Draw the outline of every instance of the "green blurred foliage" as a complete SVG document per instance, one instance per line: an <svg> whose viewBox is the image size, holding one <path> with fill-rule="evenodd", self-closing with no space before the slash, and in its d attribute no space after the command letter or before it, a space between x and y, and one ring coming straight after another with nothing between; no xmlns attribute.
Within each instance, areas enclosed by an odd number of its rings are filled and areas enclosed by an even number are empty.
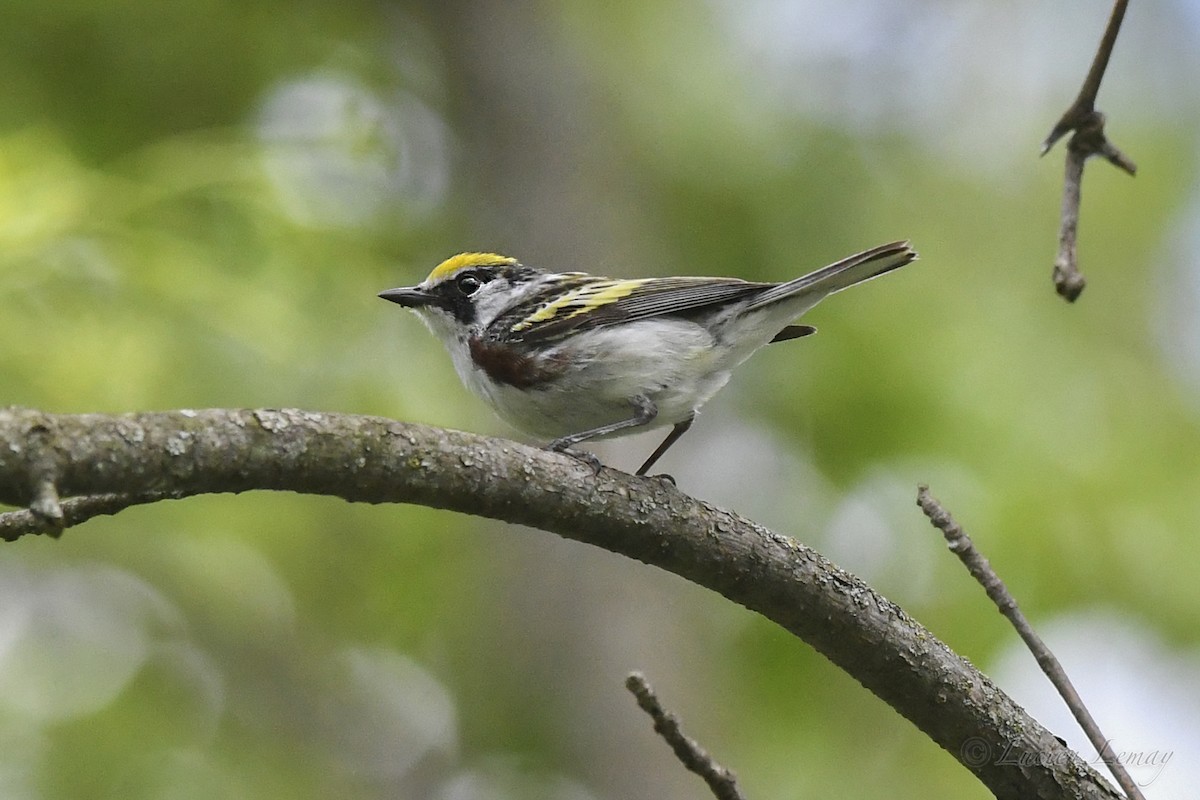
<svg viewBox="0 0 1200 800"><path fill-rule="evenodd" d="M1073 308L1054 297L1049 280L1057 223L1061 154L1035 160L1037 141L1072 95L1102 25L1098 8L969 3L945 17L943 4L663 3L110 3L9 1L0 17L0 402L68 412L221 406L290 406L364 413L509 435L459 384L439 347L418 323L373 298L377 290L413 282L457 249L506 249L531 264L628 274L690 273L779 280L889 238L911 237L923 259L911 268L831 301L809 316L822 335L756 356L665 463L684 488L776 526L862 574L984 669L1013 639L912 506L916 483L928 480L989 554L1034 620L1098 606L1138 620L1183 652L1196 647L1200 602L1194 571L1200 515L1197 381L1180 364L1174 287L1197 269L1187 222L1196 200L1194 102L1155 102L1180 90L1137 53L1189 66L1196 36L1187 18L1141 21L1124 33L1104 100L1115 136L1143 168L1135 183L1099 163L1087 171L1080 256L1091 285ZM322 498L258 494L163 503L95 521L55 542L30 539L5 547L0 567L0 717L0 790L8 797L696 797L701 786L672 762L620 688L625 671L641 667L702 741L739 774L750 797L987 795L971 776L886 707L783 631L677 579L567 541L427 509L358 507ZM646 444L601 450L616 466L636 464Z"/></svg>

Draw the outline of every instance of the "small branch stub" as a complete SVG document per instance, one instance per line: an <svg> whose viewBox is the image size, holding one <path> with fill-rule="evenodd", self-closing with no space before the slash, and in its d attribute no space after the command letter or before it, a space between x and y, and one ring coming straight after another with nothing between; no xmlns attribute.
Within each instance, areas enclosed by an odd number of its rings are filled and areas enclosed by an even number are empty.
<svg viewBox="0 0 1200 800"><path fill-rule="evenodd" d="M31 515L41 526L44 531L57 539L65 528L65 517L53 479L49 478L44 478L39 480L35 488L33 500L29 508Z"/></svg>

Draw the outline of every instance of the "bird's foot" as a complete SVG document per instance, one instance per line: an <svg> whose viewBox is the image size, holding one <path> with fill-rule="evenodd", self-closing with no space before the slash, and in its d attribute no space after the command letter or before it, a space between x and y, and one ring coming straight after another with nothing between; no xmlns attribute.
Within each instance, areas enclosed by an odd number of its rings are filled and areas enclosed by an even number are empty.
<svg viewBox="0 0 1200 800"><path fill-rule="evenodd" d="M599 459L593 454L589 452L572 448L569 444L561 442L561 440L555 440L544 448L549 451L561 453L570 457L590 468L594 475L598 475L602 469L602 465Z"/></svg>

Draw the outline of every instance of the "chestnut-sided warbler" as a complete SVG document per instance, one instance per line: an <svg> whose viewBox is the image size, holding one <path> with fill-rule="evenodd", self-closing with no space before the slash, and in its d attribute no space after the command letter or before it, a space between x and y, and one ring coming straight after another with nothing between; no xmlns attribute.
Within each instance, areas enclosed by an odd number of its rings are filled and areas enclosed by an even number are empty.
<svg viewBox="0 0 1200 800"><path fill-rule="evenodd" d="M461 380L516 428L552 440L547 449L563 451L585 440L621 435L670 424L673 430L635 473L642 476L689 427L700 407L728 382L732 370L764 345L812 334L814 327L788 324L828 295L911 263L917 255L904 241L877 246L785 283L758 283L733 278L681 277L614 279L577 272L553 273L523 265L513 258L491 253L462 253L443 261L417 286L385 290L379 296L415 311L447 348ZM598 468L598 462L587 454L573 454Z"/></svg>

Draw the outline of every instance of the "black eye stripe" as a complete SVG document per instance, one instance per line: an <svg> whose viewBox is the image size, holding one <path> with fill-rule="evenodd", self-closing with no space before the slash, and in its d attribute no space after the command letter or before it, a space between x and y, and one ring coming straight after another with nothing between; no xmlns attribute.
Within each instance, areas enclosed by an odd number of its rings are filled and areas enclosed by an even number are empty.
<svg viewBox="0 0 1200 800"><path fill-rule="evenodd" d="M439 284L434 291L443 298L443 307L451 313L461 324L468 325L474 322L476 314L472 298L483 285L498 277L492 269L470 269L462 271Z"/></svg>

